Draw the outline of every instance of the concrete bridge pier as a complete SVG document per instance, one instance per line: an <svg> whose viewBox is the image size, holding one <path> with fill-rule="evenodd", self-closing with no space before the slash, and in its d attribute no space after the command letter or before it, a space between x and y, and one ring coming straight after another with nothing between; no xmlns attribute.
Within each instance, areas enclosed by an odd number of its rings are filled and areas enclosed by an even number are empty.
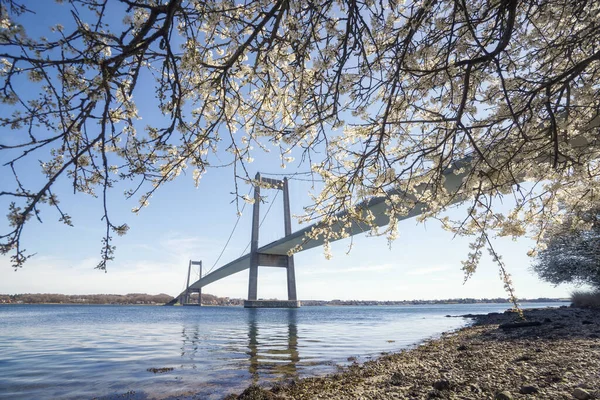
<svg viewBox="0 0 600 400"><path fill-rule="evenodd" d="M244 302L244 308L296 308L300 307L300 303L297 298L294 263L293 256L259 253L258 248L260 221L260 185L254 185L254 197L250 255L249 280L248 300ZM287 282L288 300L258 300L257 296L258 274L258 269L259 265L266 266L286 268L287 274ZM287 178L279 180L261 177L260 173L256 173L255 181L266 183L275 189L283 190L284 214L284 231L286 236L291 234L291 218L288 183Z"/></svg>

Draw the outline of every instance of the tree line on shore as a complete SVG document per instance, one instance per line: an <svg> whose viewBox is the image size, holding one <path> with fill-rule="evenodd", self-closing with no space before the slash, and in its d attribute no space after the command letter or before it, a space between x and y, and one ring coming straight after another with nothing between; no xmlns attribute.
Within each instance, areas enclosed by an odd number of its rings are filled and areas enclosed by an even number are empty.
<svg viewBox="0 0 600 400"><path fill-rule="evenodd" d="M388 301L366 300L341 300L337 299L329 301L321 300L302 300L302 306L357 306L380 305L384 306L407 305L449 304L472 304L495 303L509 303L512 301L507 298L485 298L481 299L469 298L458 298L454 299L417 300L394 300ZM533 299L520 299L519 303L528 302L557 302L568 301L568 299L550 298L537 298Z"/></svg>
<svg viewBox="0 0 600 400"><path fill-rule="evenodd" d="M114 294L68 295L62 294L40 293L36 294L26 293L27 294L3 295L0 294L0 303L25 304L47 304L51 303L60 304L163 304L172 299L172 296L165 294L152 295L143 293L133 293L124 295Z"/></svg>
<svg viewBox="0 0 600 400"><path fill-rule="evenodd" d="M27 293L10 295L6 294L0 294L0 304L114 304L137 305L160 305L165 304L172 300L173 296L163 293L154 295L143 293L132 293L123 295L117 294L96 294L72 295L45 293ZM227 297L220 297L209 294L202 294L202 305L231 306L243 305L243 299L231 299ZM192 294L192 298L190 302L197 302L197 294Z"/></svg>
<svg viewBox="0 0 600 400"><path fill-rule="evenodd" d="M9 295L0 293L0 304L97 304L158 305L168 303L173 297L163 293L155 295L140 293L133 293L124 295L112 294L74 295L43 293L34 294L29 293ZM508 303L509 299L503 298L480 299L468 298L461 298L457 299L433 300L410 300L388 301L364 300L302 300L303 306L324 306L328 305L335 306L370 305L407 305L430 304L465 304L488 303ZM221 297L210 294L202 294L202 304L218 306L243 306L244 299ZM565 301L565 299L546 298L523 299L521 302L548 302ZM197 294L193 294L190 303L197 303Z"/></svg>

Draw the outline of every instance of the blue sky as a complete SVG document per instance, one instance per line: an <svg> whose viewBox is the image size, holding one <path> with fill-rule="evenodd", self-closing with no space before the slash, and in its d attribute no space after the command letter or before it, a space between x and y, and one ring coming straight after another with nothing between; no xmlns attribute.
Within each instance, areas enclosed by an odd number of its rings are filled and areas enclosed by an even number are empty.
<svg viewBox="0 0 600 400"><path fill-rule="evenodd" d="M54 190L61 198L61 205L73 218L75 227L71 228L56 222L58 215L52 211L42 213L43 223L29 222L23 237L25 247L38 254L19 271L12 270L8 256L0 258L0 293L48 292L72 294L97 293L127 293L136 292L177 294L183 289L189 259L203 260L206 271L216 261L237 219L234 197L233 173L231 169L210 169L198 189L194 188L191 172L166 185L150 201L150 205L137 216L129 211L138 204L135 199L125 200L121 194L124 188L119 186L111 193L110 207L114 224L125 222L132 228L126 236L115 238L116 260L108 265L108 273L93 269L99 260L100 244L104 227L100 200L81 194L73 195L67 182L62 180ZM421 225L410 219L401 223L399 239L389 248L385 237L354 237L352 252L346 255L350 239L332 244L333 260L326 260L320 248L296 254L296 270L299 299L371 299L380 300L506 297L496 266L486 254L477 273L464 284L460 261L468 254L468 238L454 238L433 220ZM525 254L532 246L528 240L513 241L505 238L494 241L512 275L518 297L567 297L574 287L566 285L557 287L539 281L530 270L531 259ZM285 270L264 267L259 270L259 298L286 298ZM240 256L250 238L251 207L246 207L237 230L217 267ZM246 298L248 273L244 271L206 287L204 292L222 296ZM282 198L279 194L261 230L260 244L266 244L283 236ZM277 150L270 154L255 152L255 163L248 165L251 176L256 172L292 174L297 171L293 164L285 170L280 170ZM292 181L290 185L292 212L299 215L308 203L309 182ZM134 97L140 108L140 129L159 117L143 99L154 94L147 90L143 96L139 90ZM33 157L20 168L21 179L40 184L38 159ZM57 23L56 14L41 13L30 17L38 27ZM0 182L3 187L8 181L6 167L1 167ZM20 133L3 131L3 141ZM0 208L7 210L8 201L0 198ZM267 194L271 202L276 194L273 190ZM241 194L247 193L250 187L241 187ZM465 212L460 206L451 213ZM5 155L0 154L0 162L7 160ZM309 170L305 164L298 171ZM0 225L6 232L4 219ZM268 204L262 207L263 216ZM294 230L301 226L294 222Z"/></svg>
<svg viewBox="0 0 600 400"><path fill-rule="evenodd" d="M102 234L101 209L97 200L81 194L74 196L63 189L63 204L73 215L75 227L71 228L55 222L56 217L47 212L42 224L32 221L25 234L25 246L38 254L21 270L13 271L7 257L0 258L0 293L47 292L70 293L126 293L137 292L179 294L185 282L189 260L203 260L206 272L217 259L237 219L235 205L231 204L233 185L230 172L224 169L209 170L197 190L188 174L169 184L152 198L149 206L136 216L129 211L137 202L124 200L115 192L111 203L114 221L126 222L132 227L127 235L114 239L117 246L116 260L109 264L107 273L93 269L99 260L100 241ZM352 250L347 254L349 239L332 244L333 259L326 260L320 247L295 255L298 291L300 299L366 299L387 300L471 297L506 297L496 266L485 253L477 273L464 284L460 263L468 252L468 239L454 238L434 221L419 224L413 219L400 222L400 237L389 247L385 237L355 236ZM567 285L556 287L538 280L529 269L531 260L526 254L531 244L528 240L513 241L504 237L494 241L513 277L518 297L566 297L573 288ZM259 298L286 298L285 270L261 267L259 271ZM240 256L248 243L250 236L251 207L247 206L234 235L217 267ZM276 200L261 229L260 245L279 239L283 234L281 195L274 198L276 191L268 191L269 201ZM244 271L205 287L205 292L221 296L245 298L247 294L248 271ZM308 182L291 181L292 213L298 214L307 202ZM258 158L251 166L256 170L279 172L274 166L270 168ZM265 215L268 204L262 206L261 218ZM464 212L460 206L451 213ZM294 230L301 226L294 222Z"/></svg>

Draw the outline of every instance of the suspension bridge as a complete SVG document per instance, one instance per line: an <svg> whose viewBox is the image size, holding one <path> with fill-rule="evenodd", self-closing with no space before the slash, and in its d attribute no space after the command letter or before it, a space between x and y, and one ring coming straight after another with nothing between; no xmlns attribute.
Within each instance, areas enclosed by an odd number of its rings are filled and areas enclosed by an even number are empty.
<svg viewBox="0 0 600 400"><path fill-rule="evenodd" d="M294 257L288 253L293 249L296 253L324 245L325 239L322 234L315 238L308 235L314 229L324 228L336 234L344 230L350 237L370 230L371 226L354 218L349 226L338 224L327 226L319 222L295 232L291 232L291 220L288 181L287 177L281 180L263 177L258 173L255 178L255 182L261 182L274 189L281 190L283 194L285 237L258 248L260 222L260 184L254 186L254 197L250 252L202 276L201 262L190 262L190 268L195 264L200 264L199 280L189 285L190 274L188 270L188 281L186 289L169 304L189 302L190 292L199 292L199 303L201 299L201 288L209 284L239 272L249 269L248 299L244 306L249 308L264 307L299 307L296 288ZM394 217L399 220L409 219L422 213L427 206L416 197L399 189L392 189L386 196L374 197L356 206L363 216L373 216L372 225L379 227L389 224L390 218L387 212L386 200L391 196L401 196L411 207L407 214ZM257 298L258 266L286 268L287 274L288 301L259 301ZM444 170L441 185L449 193L454 194L452 202L457 203L465 199L465 194L459 194L464 179L470 172L471 156L468 156ZM582 134L569 139L569 146L578 151L583 151L596 142L591 143ZM564 161L564 155L552 152L539 155L537 159L540 163L547 163L551 161ZM597 130L600 125L600 115L596 115L583 130ZM414 191L419 194L434 188L430 184L423 184ZM326 239L330 242L339 240L343 236L335 234ZM517 175L512 179L521 180ZM337 216L343 218L344 212Z"/></svg>
<svg viewBox="0 0 600 400"><path fill-rule="evenodd" d="M314 229L325 227L321 221L295 232L291 231L291 222L288 177L281 180L264 177L258 172L254 180L260 184L254 185L254 197L250 249L248 253L203 276L200 271L198 280L190 284L190 271L193 265L200 265L201 272L201 262L191 261L188 271L188 280L186 289L167 305L172 305L178 302L182 304L190 304L190 293L199 292L198 305L201 300L201 289L205 286L239 272L249 269L248 298L243 305L248 308L269 307L299 307L300 303L297 295L296 286L294 256L288 254L293 248L296 253L324 245L325 239L322 235L314 238L307 235ZM260 196L261 186L266 186L283 192L283 207L284 237L261 247L258 246L260 224ZM373 215L372 223L378 227L387 225L390 221L387 211L386 199L393 195L400 196L407 200L407 204L413 205L407 214L395 218L400 220L412 218L422 213L425 207L417 198L401 190L392 190L385 196L372 198L358 205L364 216ZM284 268L287 272L287 286L288 300L258 300L257 291L259 266ZM464 168L470 163L470 159L465 159L444 171L443 187L450 193L457 193L470 168ZM366 222L352 221L350 227L337 224L327 227L328 230L338 233L343 229L351 236L369 231L371 227ZM343 238L335 234L327 240L333 242ZM422 192L429 189L429 185L424 185L417 191ZM458 202L462 198L456 197L454 202ZM345 213L341 213L337 217L343 217Z"/></svg>

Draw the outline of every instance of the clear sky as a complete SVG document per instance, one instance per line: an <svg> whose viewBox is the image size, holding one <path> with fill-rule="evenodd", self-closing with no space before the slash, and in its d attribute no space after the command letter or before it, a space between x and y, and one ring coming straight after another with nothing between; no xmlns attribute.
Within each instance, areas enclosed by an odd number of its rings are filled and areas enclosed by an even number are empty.
<svg viewBox="0 0 600 400"><path fill-rule="evenodd" d="M194 187L191 176L182 176L157 193L139 215L129 213L135 202L123 200L117 191L112 200L113 220L130 224L131 229L127 235L116 238L116 260L109 264L107 274L93 268L98 262L103 225L100 220L102 211L97 200L81 194L74 196L63 187L63 206L72 212L75 227L71 228L55 222L57 216L47 212L43 223L31 222L25 233L25 247L38 253L21 270L13 271L7 257L0 258L0 293L48 292L71 294L144 292L178 294L184 287L189 259L202 260L206 271L213 265L222 250L237 219L235 205L231 204L233 185L230 170L217 169L209 171L198 189ZM298 294L301 299L373 299L377 300L432 299L466 297L506 297L497 267L486 253L477 273L464 284L460 261L468 254L468 239L454 238L433 220L421 225L413 219L400 222L400 236L389 249L386 238L361 235L354 238L352 250L347 254L350 239L337 242L332 246L333 259L325 260L321 247L295 255ZM557 287L540 281L529 269L532 260L525 254L532 244L525 240L514 241L504 238L494 240L513 278L518 297L566 297L573 288L565 285ZM273 190L266 193L271 201L275 201L261 229L260 244L264 245L283 236L282 196ZM259 272L259 298L286 298L285 273L283 269L260 267ZM251 206L247 206L236 230L217 267L240 256L250 240ZM222 296L245 298L247 294L248 271L244 271L205 287L204 292ZM293 213L300 214L302 206L308 203L307 193L310 183L292 180L290 187ZM251 165L264 172L281 172L274 168L258 168L263 164L257 156L257 161ZM262 206L261 218L265 216L269 203ZM465 212L460 206L451 213ZM294 223L294 231L302 226Z"/></svg>
<svg viewBox="0 0 600 400"><path fill-rule="evenodd" d="M61 196L61 205L73 218L75 227L70 228L55 221L59 218L54 212L44 211L42 224L31 220L23 236L25 248L37 253L21 270L13 271L8 257L0 257L0 293L46 292L72 294L111 293L122 294L136 292L178 294L183 289L189 260L203 260L206 271L215 263L237 219L233 191L233 172L228 169L211 169L204 177L199 188L195 188L190 173L167 185L150 200L150 205L137 216L129 212L138 202L122 198L123 187L117 187L111 194L112 219L116 223L126 222L131 228L127 236L115 238L116 260L108 265L108 273L93 269L99 260L101 238L103 234L102 211L99 200L82 194L72 195L68 182L61 181L54 191ZM352 250L347 254L350 239L332 244L333 260L325 260L321 249L308 250L295 256L298 295L300 299L368 299L381 300L507 297L496 266L486 254L477 273L464 284L460 261L466 258L468 251L468 238L454 238L434 221L418 225L414 219L401 222L399 238L389 247L385 237L355 236ZM494 242L503 257L519 297L567 297L573 286L555 286L539 281L530 270L531 259L525 254L532 244L526 240L499 239ZM286 298L285 270L262 267L259 271L259 298ZM249 242L251 209L248 205L231 241L216 268L240 256ZM247 294L248 270L207 286L203 292L223 296L245 298ZM261 229L260 244L264 245L283 236L282 198L279 194ZM256 152L249 172L282 173L297 173L293 165L281 171L277 155ZM290 187L293 214L300 214L309 201L307 194L311 183L292 180ZM139 92L134 97L140 107L141 127L160 117L144 102L145 95L153 95L150 86L147 94ZM39 183L39 163L32 157L21 169L21 179ZM56 23L56 14L47 13L26 17L34 19L37 27ZM10 182L5 166L0 173L0 186ZM19 132L3 131L3 140L9 140ZM8 202L0 198L0 206L6 214ZM6 233L6 220L1 220L0 227ZM266 193L272 201L276 191ZM5 163L7 155L1 154L0 161ZM465 213L460 207L451 213ZM305 172L309 166L303 165L298 169ZM268 204L262 207L262 217L266 212ZM245 186L240 192L245 193L251 189ZM294 230L302 227L294 223Z"/></svg>

